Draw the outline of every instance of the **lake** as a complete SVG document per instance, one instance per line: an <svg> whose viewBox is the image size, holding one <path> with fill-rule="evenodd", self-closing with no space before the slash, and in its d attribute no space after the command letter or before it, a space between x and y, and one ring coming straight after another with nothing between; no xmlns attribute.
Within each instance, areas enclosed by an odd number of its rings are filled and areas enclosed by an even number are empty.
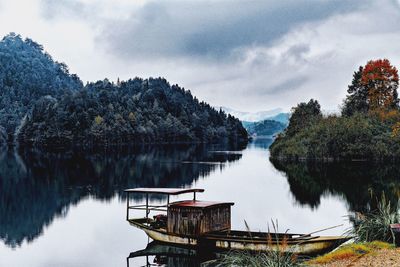
<svg viewBox="0 0 400 267"><path fill-rule="evenodd" d="M149 239L143 232L129 225L125 220L126 202L124 188L145 187L193 187L204 188L205 192L198 195L198 199L236 202L232 209L232 228L245 230L245 220L252 230L266 231L271 225L271 220L278 220L279 230L305 233L331 226L342 224L344 225L321 234L341 234L351 225L345 216L356 211L365 211L373 208L379 195L383 192L392 200L400 195L400 171L396 165L371 164L365 162L316 164L270 162L268 148L273 140L265 139L250 143L247 147L223 145L175 146L161 146L137 147L118 151L96 152L78 152L58 153L24 149L4 150L0 153L0 266L127 266L127 258L131 253L146 248ZM147 262L145 257L129 259L129 266L142 266ZM177 259L162 259L150 257L149 262L158 261L173 262ZM174 265L194 266L190 259ZM144 202L143 198L137 196L133 201L139 204ZM155 196L152 201L159 202L164 199Z"/></svg>

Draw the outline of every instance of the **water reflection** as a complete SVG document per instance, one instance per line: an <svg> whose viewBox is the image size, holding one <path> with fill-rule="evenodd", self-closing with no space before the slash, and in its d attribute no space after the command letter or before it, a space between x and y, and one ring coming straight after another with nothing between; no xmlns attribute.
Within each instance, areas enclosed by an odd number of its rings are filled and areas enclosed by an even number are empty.
<svg viewBox="0 0 400 267"><path fill-rule="evenodd" d="M259 137L251 140L249 144L249 147L253 147L265 149L268 149L271 144L272 144L273 140L272 138L268 137Z"/></svg>
<svg viewBox="0 0 400 267"><path fill-rule="evenodd" d="M225 167L224 163L236 161L243 156L239 153L211 153L210 150L220 149L232 149L228 144L213 147L209 147L202 145L195 146L149 147L136 147L117 152L89 153L77 152L59 153L41 152L36 150L22 149L18 151L10 150L0 152L0 237L6 245L13 247L19 246L25 240L29 242L41 235L45 226L51 224L55 217L65 217L71 205L75 205L85 198L90 197L100 200L109 200L117 194L121 199L125 197L121 190L126 188L143 187L181 187L188 186L194 181L209 174L214 171ZM198 161L219 164L183 164L183 162L195 162ZM236 146L233 149L244 149Z"/></svg>
<svg viewBox="0 0 400 267"><path fill-rule="evenodd" d="M209 262L216 258L216 254L210 251L192 249L188 248L163 244L154 241L149 243L145 249L140 250L130 253L127 259L127 267L130 267L131 259L135 258L140 257L142 258L143 266L168 266L181 267L192 266L190 267L202 266L202 263ZM210 264L207 266L211 266Z"/></svg>
<svg viewBox="0 0 400 267"><path fill-rule="evenodd" d="M393 203L397 203L400 196L400 165L391 163L387 164L366 162L334 163L326 163L322 164L314 163L304 163L282 162L271 160L275 168L285 173L292 193L299 204L306 205L316 209L320 204L322 196L329 194L343 198L347 204L350 211L364 212L376 208L377 201L383 193Z"/></svg>
<svg viewBox="0 0 400 267"><path fill-rule="evenodd" d="M206 189L201 198L205 200L228 201L236 202L232 212L232 228L245 231L244 219L254 231L266 231L269 220L278 218L282 231L289 229L294 232L308 232L345 222L343 228L326 234L340 235L351 224L342 217L350 211L362 211L376 206L374 195L378 195L383 191L394 201L400 194L400 171L398 166L358 162L350 164L315 164L270 162L267 148L272 139L256 139L246 147L222 145L206 146L139 147L111 152L92 152L46 153L33 150L6 151L0 152L0 240L0 266L125 266L128 253L146 248L148 238L142 231L132 228L125 220L125 203L121 191L127 187L186 187L193 186ZM172 262L172 265L197 266L203 259L196 256L182 259L175 256L171 258L161 255L149 257L150 263ZM146 258L129 258L130 266L146 265ZM60 253L59 245L62 241L63 249ZM137 199L138 204L143 200Z"/></svg>

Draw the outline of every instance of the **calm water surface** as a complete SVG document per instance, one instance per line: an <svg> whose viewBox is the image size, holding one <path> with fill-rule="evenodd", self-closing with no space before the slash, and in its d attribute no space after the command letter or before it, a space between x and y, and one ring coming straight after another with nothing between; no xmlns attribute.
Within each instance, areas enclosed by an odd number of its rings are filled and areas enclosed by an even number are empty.
<svg viewBox="0 0 400 267"><path fill-rule="evenodd" d="M245 219L252 230L267 230L270 219L279 220L279 230L305 233L333 225L344 224L343 226L323 233L326 234L342 234L350 225L344 216L352 212L371 209L374 205L374 196L383 191L390 197L398 197L400 192L399 171L396 166L376 166L364 163L316 165L270 162L268 148L272 140L262 140L245 147L213 146L146 147L124 151L101 153L46 153L29 150L0 152L0 266L127 266L127 258L131 252L145 249L149 240L143 232L130 226L125 220L125 197L121 190L126 188L143 187L197 187L206 189L205 193L199 195L198 199L235 202L232 211L232 228L245 229ZM145 257L129 259L129 266L143 266L146 262ZM193 266L189 261L181 261L181 266ZM138 197L134 201L142 204L143 199ZM153 201L160 202L161 198L153 198Z"/></svg>

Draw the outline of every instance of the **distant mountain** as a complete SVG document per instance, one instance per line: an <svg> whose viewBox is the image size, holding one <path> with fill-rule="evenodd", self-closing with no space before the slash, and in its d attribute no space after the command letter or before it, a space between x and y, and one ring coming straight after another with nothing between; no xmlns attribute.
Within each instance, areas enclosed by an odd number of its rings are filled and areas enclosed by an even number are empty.
<svg viewBox="0 0 400 267"><path fill-rule="evenodd" d="M234 110L230 108L224 107L219 107L225 112L240 119L244 128L246 128L247 132L251 135L266 136L271 136L275 134L284 130L287 126L289 122L290 113L284 113L282 109L278 108L270 110L257 112L246 112Z"/></svg>
<svg viewBox="0 0 400 267"><path fill-rule="evenodd" d="M268 117L267 120L272 120L280 122L286 125L286 127L289 123L290 113L280 113L276 115L271 117Z"/></svg>
<svg viewBox="0 0 400 267"><path fill-rule="evenodd" d="M243 125L246 129L249 134L249 135L256 136L272 136L282 131L286 128L287 125L281 122L273 120L262 120L264 121L256 122L242 122Z"/></svg>
<svg viewBox="0 0 400 267"><path fill-rule="evenodd" d="M244 128L249 132L249 128L250 130L251 128L254 124L254 122L242 121L241 121Z"/></svg>
<svg viewBox="0 0 400 267"><path fill-rule="evenodd" d="M265 111L253 112L247 112L239 111L226 107L218 107L218 109L220 108L227 113L232 115L233 116L239 118L239 120L243 121L254 122L265 120L275 116L283 112L283 109L279 108L274 109Z"/></svg>

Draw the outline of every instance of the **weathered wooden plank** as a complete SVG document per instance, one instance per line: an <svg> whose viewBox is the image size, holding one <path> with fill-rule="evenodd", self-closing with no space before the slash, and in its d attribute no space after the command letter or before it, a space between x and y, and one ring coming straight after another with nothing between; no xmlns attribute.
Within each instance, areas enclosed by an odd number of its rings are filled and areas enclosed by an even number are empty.
<svg viewBox="0 0 400 267"><path fill-rule="evenodd" d="M196 236L211 232L225 230L229 230L231 227L231 204L226 205L210 206L204 208L181 206L168 207L168 216L167 231L170 233L185 235Z"/></svg>

